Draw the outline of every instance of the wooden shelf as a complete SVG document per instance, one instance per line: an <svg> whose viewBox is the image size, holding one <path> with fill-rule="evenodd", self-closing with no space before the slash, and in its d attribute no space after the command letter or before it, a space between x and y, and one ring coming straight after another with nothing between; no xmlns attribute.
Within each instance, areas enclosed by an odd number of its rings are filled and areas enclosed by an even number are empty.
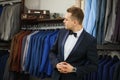
<svg viewBox="0 0 120 80"><path fill-rule="evenodd" d="M63 22L64 19L62 18L58 19L22 19L20 20L24 23L27 22L25 23L29 22L33 22L31 23L37 22L35 23L47 22Z"/></svg>

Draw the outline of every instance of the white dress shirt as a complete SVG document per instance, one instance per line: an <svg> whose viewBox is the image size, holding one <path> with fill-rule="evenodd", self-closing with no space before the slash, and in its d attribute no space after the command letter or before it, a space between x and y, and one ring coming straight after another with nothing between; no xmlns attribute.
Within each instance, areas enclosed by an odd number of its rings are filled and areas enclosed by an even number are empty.
<svg viewBox="0 0 120 80"><path fill-rule="evenodd" d="M83 30L83 27L80 31L74 32L77 33L77 37L76 37L73 35L69 35L67 39L66 40L64 47L64 59L65 61L74 47L77 41Z"/></svg>

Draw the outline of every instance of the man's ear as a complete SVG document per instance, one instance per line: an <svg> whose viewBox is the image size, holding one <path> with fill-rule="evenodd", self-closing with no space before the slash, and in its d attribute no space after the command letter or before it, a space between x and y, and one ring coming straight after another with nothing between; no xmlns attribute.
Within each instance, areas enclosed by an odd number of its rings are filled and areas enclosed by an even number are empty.
<svg viewBox="0 0 120 80"><path fill-rule="evenodd" d="M77 20L74 20L74 23L75 25L79 23L78 22Z"/></svg>

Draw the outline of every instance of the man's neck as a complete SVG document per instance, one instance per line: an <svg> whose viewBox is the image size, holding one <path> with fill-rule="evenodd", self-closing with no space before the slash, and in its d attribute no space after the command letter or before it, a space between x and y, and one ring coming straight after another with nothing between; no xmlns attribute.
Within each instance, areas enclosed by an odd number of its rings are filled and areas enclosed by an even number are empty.
<svg viewBox="0 0 120 80"><path fill-rule="evenodd" d="M75 32L79 31L83 28L82 25L78 25L77 27L76 25L72 31Z"/></svg>

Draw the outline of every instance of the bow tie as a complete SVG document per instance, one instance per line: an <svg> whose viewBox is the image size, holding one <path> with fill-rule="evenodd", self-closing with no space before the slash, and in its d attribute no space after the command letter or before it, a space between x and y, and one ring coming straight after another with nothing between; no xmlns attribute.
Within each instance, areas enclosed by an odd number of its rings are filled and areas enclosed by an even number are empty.
<svg viewBox="0 0 120 80"><path fill-rule="evenodd" d="M69 35L74 35L74 37L77 37L77 33L74 33L74 32L70 30L69 33Z"/></svg>

